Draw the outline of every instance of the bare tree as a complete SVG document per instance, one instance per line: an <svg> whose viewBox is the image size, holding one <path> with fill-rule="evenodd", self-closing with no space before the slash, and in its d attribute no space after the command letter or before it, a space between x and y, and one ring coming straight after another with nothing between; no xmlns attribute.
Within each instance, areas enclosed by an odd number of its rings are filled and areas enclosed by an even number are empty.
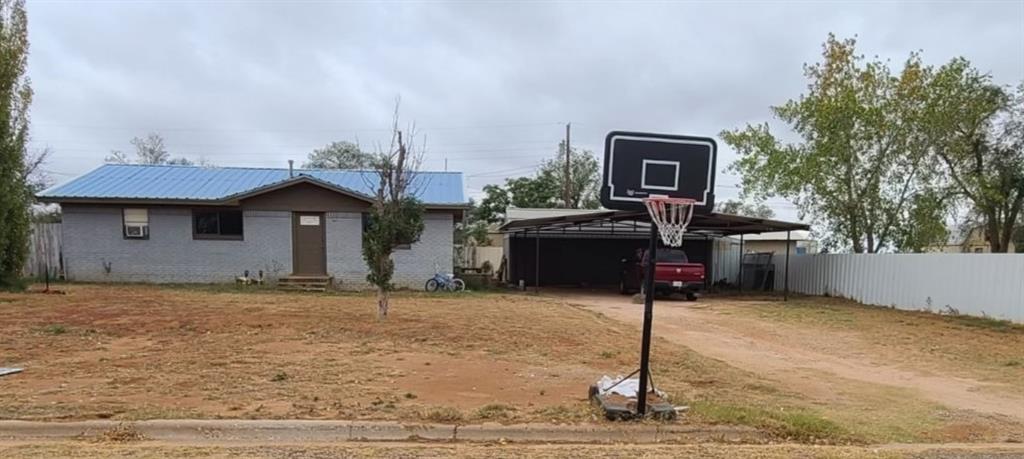
<svg viewBox="0 0 1024 459"><path fill-rule="evenodd" d="M33 152L26 152L23 167L23 178L32 196L45 189L53 183L52 179L49 175L42 167L47 161L52 152L51 147L49 147Z"/></svg>
<svg viewBox="0 0 1024 459"><path fill-rule="evenodd" d="M131 144L136 148L136 153L139 164L147 164L151 165L168 164L172 160L168 152L163 137L156 133L149 133L145 138L136 137L131 140Z"/></svg>
<svg viewBox="0 0 1024 459"><path fill-rule="evenodd" d="M424 148L414 149L409 141L415 136L414 128L409 129L409 135L405 136L399 127L398 104L396 103L390 146L386 149L380 148L372 163L376 178L376 189L368 223L363 235L363 255L369 270L367 280L377 287L378 320L383 320L388 316L390 292L395 288L391 281L394 273L393 251L397 246L417 242L424 229L423 217L424 208L416 197L417 173L422 162Z"/></svg>
<svg viewBox="0 0 1024 459"><path fill-rule="evenodd" d="M335 141L321 148L316 149L308 155L308 161L303 164L303 168L318 169L364 169L371 166L375 158L375 155L361 151L357 143L345 141Z"/></svg>
<svg viewBox="0 0 1024 459"><path fill-rule="evenodd" d="M157 133L150 133L143 137L134 137L130 142L135 148L135 163L143 165L181 165L188 166L197 165L197 163L185 157L172 157L166 147L163 137ZM132 164L133 160L120 150L112 150L110 155L105 158L105 163L118 164ZM211 162L201 158L198 165L203 166L212 166Z"/></svg>

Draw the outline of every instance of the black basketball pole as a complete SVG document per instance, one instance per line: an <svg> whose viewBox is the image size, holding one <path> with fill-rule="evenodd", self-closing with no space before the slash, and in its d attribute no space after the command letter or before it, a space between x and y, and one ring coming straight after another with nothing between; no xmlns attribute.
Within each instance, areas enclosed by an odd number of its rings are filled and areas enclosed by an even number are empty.
<svg viewBox="0 0 1024 459"><path fill-rule="evenodd" d="M644 283L644 317L642 335L640 367L639 386L637 406L637 414L642 417L646 414L647 391L649 371L649 361L653 308L654 289L655 281L656 255L658 231L657 225L652 220Z"/></svg>

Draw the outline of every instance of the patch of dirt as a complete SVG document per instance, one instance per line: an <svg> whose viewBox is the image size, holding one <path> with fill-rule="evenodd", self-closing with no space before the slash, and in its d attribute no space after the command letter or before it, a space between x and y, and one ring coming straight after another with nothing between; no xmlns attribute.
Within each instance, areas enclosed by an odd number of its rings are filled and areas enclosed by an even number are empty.
<svg viewBox="0 0 1024 459"><path fill-rule="evenodd" d="M491 359L485 354L452 356L409 353L400 353L389 356L391 366L401 371L402 375L394 379L394 385L401 391L414 396L416 400L426 404L451 406L465 410L474 409L495 402L531 407L579 403L586 400L586 385L580 383L593 375L593 368L568 365L537 366L515 361Z"/></svg>
<svg viewBox="0 0 1024 459"><path fill-rule="evenodd" d="M391 316L385 322L376 320L373 295L339 294L316 295L265 291L125 285L69 284L67 296L0 293L0 353L6 363L26 368L24 373L0 380L0 419L46 419L261 418L419 420L434 408L451 408L467 419L494 414L486 406L502 405L502 421L591 421L598 418L586 400L588 386L603 375L630 372L636 366L634 353L618 351L635 347L635 330L598 315L542 298L494 294L434 295L406 292L394 296ZM710 363L686 358L686 350L670 349L662 353L676 362L671 372L677 390L712 398L724 388L697 388ZM716 371L731 372L726 365L716 365Z"/></svg>
<svg viewBox="0 0 1024 459"><path fill-rule="evenodd" d="M655 335L784 385L823 404L842 403L865 396L865 391L878 386L897 388L943 406L974 413L973 418L995 417L1002 426L1009 425L1012 438L1024 435L1021 424L1024 419L1024 370L1001 362L1024 361L1024 330L997 331L962 326L950 318L862 306L843 300L801 297L784 304L777 299L710 298L695 303L667 300L655 302ZM626 298L604 293L569 291L556 293L560 299L635 325L642 322L642 309ZM924 435L959 440L989 432L993 421L960 423Z"/></svg>
<svg viewBox="0 0 1024 459"><path fill-rule="evenodd" d="M378 322L372 294L300 294L254 289L69 284L68 295L0 294L0 352L5 364L27 368L25 372L0 379L0 419L60 420L106 418L125 420L170 418L450 420L454 422L602 422L603 416L586 400L588 386L604 375L627 374L638 367L640 307L620 297L581 308L561 300L513 294L434 295L410 292L395 294L389 319ZM763 319L755 317L768 301L702 300L698 303L658 301L652 356L653 379L673 403L701 407L686 414L686 423L737 423L752 426L751 415L791 432L829 426L826 441L936 441L965 438L987 441L1022 438L1024 429L1000 415L948 409L917 397L912 390L849 379L816 361L852 363L851 375L874 369L863 362L886 344L859 344L863 331L789 318ZM992 361L1014 360L996 345ZM982 388L973 394L998 398L997 391ZM992 371L987 378L998 383L1001 372ZM1021 370L1017 366L1002 366L1007 373ZM890 365L884 371L911 371Z"/></svg>

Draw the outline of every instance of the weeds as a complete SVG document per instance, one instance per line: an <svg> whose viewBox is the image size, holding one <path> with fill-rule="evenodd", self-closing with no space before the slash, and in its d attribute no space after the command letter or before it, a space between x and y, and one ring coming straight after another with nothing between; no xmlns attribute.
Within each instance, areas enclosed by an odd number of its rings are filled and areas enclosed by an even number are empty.
<svg viewBox="0 0 1024 459"><path fill-rule="evenodd" d="M815 442L823 440L834 441L851 441L850 434L837 424L816 414L798 409L788 409L768 410L763 408L720 404L708 401L699 401L692 404L690 412L710 422L739 425L745 425L769 431L790 439L805 442Z"/></svg>
<svg viewBox="0 0 1024 459"><path fill-rule="evenodd" d="M67 333L67 328L60 324L52 324L43 328L43 332L52 335L61 335Z"/></svg>
<svg viewBox="0 0 1024 459"><path fill-rule="evenodd" d="M1024 333L1024 325L1018 324L1003 320L996 319L989 317L981 317L965 315L957 315L953 316L946 316L951 321L966 326L976 328L980 328L998 332L1007 333L1015 332L1020 333Z"/></svg>
<svg viewBox="0 0 1024 459"><path fill-rule="evenodd" d="M429 421L451 423L462 421L464 418L462 413L454 408L445 406L446 407L434 407L422 410L419 413L420 418Z"/></svg>
<svg viewBox="0 0 1024 459"><path fill-rule="evenodd" d="M508 419L516 409L510 406L502 404L488 404L478 409L475 414L475 417L482 419L492 420L497 419Z"/></svg>
<svg viewBox="0 0 1024 459"><path fill-rule="evenodd" d="M146 438L142 433L138 431L134 424L122 422L114 427L103 432L93 439L95 442L125 443L145 440Z"/></svg>

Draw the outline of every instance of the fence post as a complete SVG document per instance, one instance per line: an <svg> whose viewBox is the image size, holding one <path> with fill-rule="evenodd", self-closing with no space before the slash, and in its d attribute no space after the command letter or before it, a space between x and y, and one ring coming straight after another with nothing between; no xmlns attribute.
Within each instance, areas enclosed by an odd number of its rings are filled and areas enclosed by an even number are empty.
<svg viewBox="0 0 1024 459"><path fill-rule="evenodd" d="M788 301L789 287L789 265L790 253L791 235L791 231L787 229L786 250L785 266L784 281L784 301Z"/></svg>

